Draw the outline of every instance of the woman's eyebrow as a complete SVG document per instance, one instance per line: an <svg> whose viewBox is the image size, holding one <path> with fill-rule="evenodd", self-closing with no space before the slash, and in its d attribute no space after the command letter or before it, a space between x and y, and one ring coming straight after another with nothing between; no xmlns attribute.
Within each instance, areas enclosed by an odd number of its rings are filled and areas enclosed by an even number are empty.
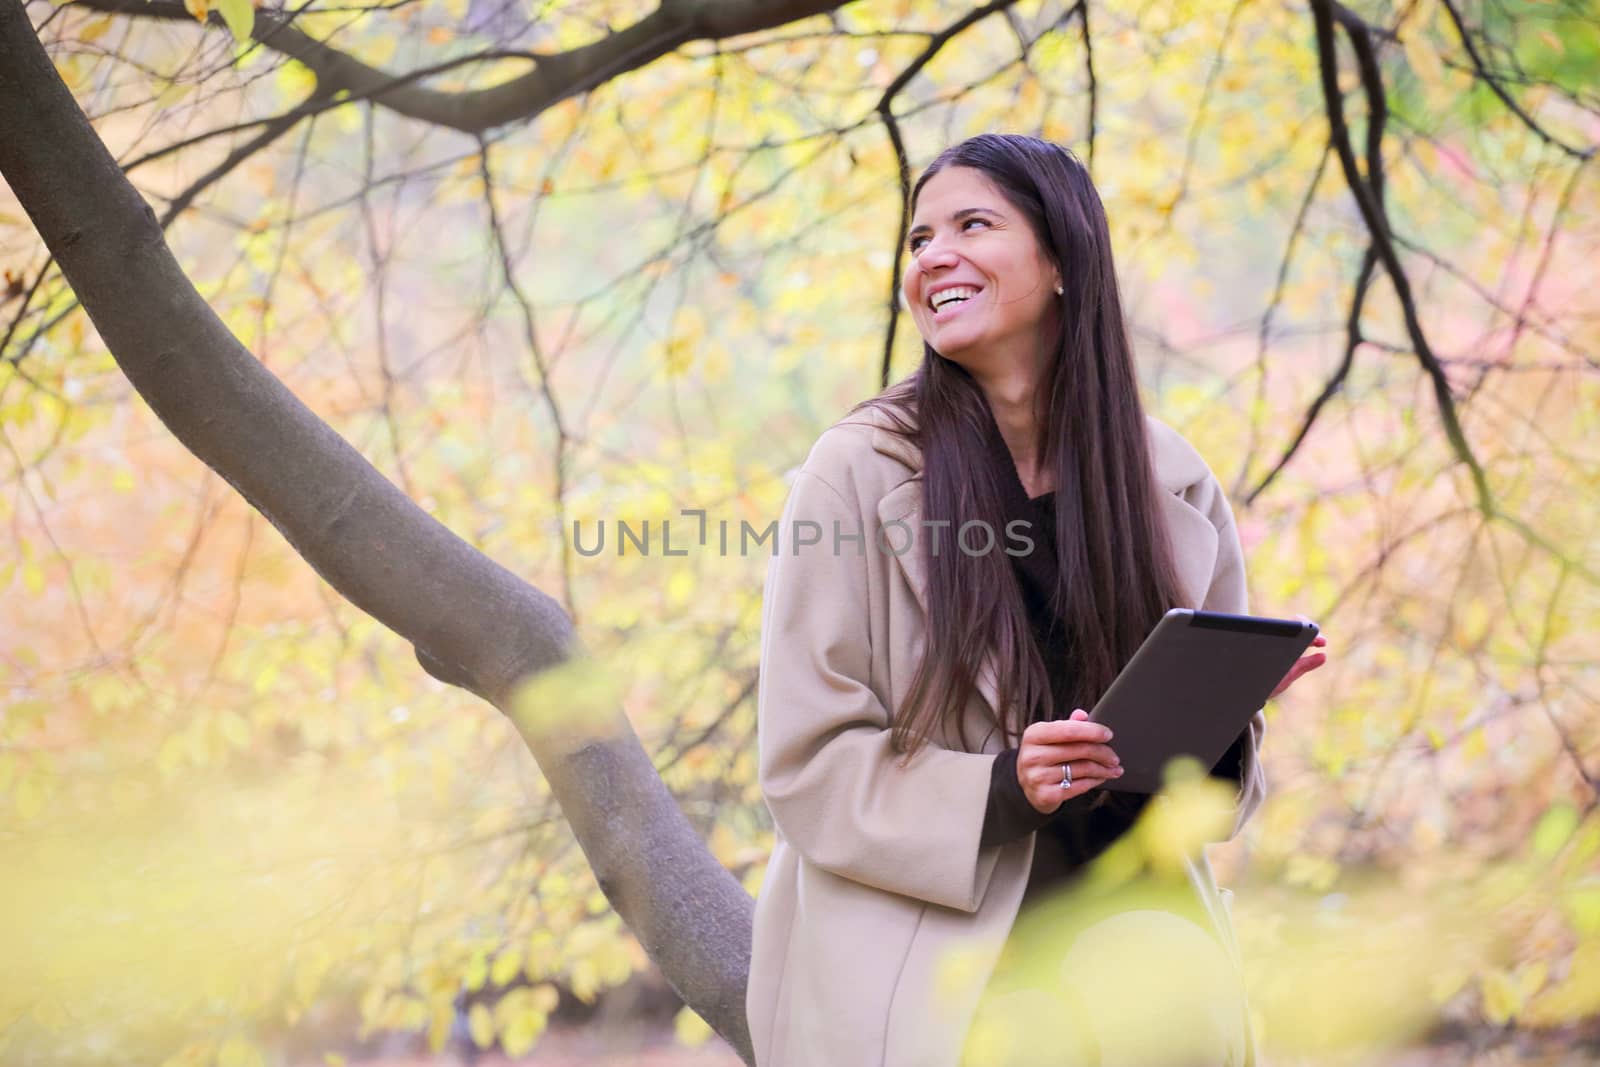
<svg viewBox="0 0 1600 1067"><path fill-rule="evenodd" d="M1002 217L1001 213L986 207L969 207L955 211L950 217L950 221L958 222L974 214L984 214ZM928 231L932 228L925 224L918 224L910 229L907 234L908 238L922 232Z"/></svg>

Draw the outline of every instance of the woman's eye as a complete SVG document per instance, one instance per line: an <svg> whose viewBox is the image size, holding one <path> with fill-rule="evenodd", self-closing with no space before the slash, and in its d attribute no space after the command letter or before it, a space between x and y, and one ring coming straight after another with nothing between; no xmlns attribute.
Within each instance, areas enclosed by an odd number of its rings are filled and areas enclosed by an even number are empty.
<svg viewBox="0 0 1600 1067"><path fill-rule="evenodd" d="M927 235L918 235L908 239L908 249L915 254L928 240ZM961 227L964 231L969 224L978 223L988 227L988 220L972 216L961 223Z"/></svg>

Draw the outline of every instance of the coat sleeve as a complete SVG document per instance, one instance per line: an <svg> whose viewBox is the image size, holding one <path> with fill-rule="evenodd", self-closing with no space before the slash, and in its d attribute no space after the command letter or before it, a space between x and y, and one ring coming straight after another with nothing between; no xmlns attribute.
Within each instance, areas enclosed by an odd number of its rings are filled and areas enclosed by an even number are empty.
<svg viewBox="0 0 1600 1067"><path fill-rule="evenodd" d="M990 785L994 755L959 752L926 742L904 766L890 743L890 714L870 685L869 564L874 527L862 521L861 508L817 474L802 469L790 490L764 589L758 705L759 782L776 827L786 842L810 863L835 874L876 888L970 912L980 904L1001 849L980 847L980 836ZM816 522L807 537L820 533L820 543L794 551L796 523ZM866 532L861 554L848 542L834 552L834 522L843 535Z"/></svg>
<svg viewBox="0 0 1600 1067"><path fill-rule="evenodd" d="M1242 548L1231 507L1216 477L1208 472L1207 477L1186 494L1186 499L1206 516L1217 531L1218 545L1213 573L1202 607L1206 610L1234 614L1248 614L1248 593ZM1233 840L1264 799L1266 788L1265 774L1258 758L1265 728L1264 712L1258 708L1239 741L1238 768L1239 791L1236 798L1235 821L1225 840Z"/></svg>

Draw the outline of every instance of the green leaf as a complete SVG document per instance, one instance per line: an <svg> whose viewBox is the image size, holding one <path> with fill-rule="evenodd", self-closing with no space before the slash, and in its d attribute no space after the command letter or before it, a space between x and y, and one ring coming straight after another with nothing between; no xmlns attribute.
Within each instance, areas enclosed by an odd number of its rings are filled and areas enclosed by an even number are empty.
<svg viewBox="0 0 1600 1067"><path fill-rule="evenodd" d="M254 21L254 7L250 0L217 0L216 8L221 14L236 40L245 41L250 39Z"/></svg>

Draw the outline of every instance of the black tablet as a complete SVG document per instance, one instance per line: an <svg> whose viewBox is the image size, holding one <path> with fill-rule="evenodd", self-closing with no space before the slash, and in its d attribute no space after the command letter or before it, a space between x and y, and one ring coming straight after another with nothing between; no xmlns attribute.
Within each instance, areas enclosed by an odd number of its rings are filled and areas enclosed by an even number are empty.
<svg viewBox="0 0 1600 1067"><path fill-rule="evenodd" d="M1153 794L1161 789L1166 763L1180 756L1193 756L1208 770L1219 761L1319 632L1316 623L1173 608L1162 618L1090 713L1089 719L1109 726L1115 734L1111 744L1125 770L1121 777L1104 782L1102 789Z"/></svg>

